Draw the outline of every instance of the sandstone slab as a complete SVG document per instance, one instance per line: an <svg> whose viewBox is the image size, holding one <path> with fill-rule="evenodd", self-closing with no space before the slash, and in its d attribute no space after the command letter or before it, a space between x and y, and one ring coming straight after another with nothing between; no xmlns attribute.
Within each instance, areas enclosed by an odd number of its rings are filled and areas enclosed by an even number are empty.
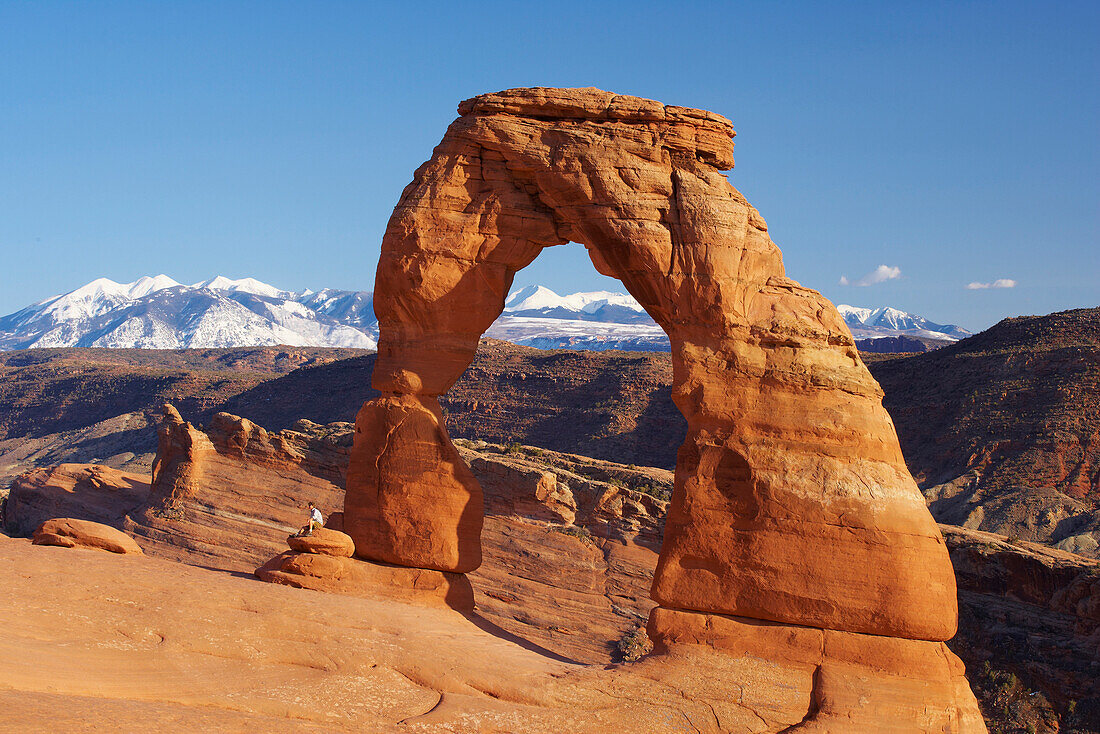
<svg viewBox="0 0 1100 734"><path fill-rule="evenodd" d="M0 596L0 728L34 730L52 706L73 729L95 728L116 712L125 725L144 715L164 732L228 729L246 731L455 732L459 731L604 734L609 731L654 734L682 731L722 734L778 733L805 720L811 711L812 671L801 659L740 657L696 645L679 645L635 663L611 666L576 666L495 633L452 609L292 588L144 556L121 565L104 554L49 553L22 540L0 540L0 571L11 592ZM840 725L833 732L867 732L881 729ZM919 717L899 722L918 732L924 728ZM309 556L337 563L347 559Z"/></svg>
<svg viewBox="0 0 1100 734"><path fill-rule="evenodd" d="M59 518L46 521L33 533L32 544L97 549L119 554L128 554L141 555L143 552L140 546L126 533L106 525L85 520L66 518Z"/></svg>
<svg viewBox="0 0 1100 734"><path fill-rule="evenodd" d="M909 732L918 731L985 732L982 717L965 676L964 664L941 642L910 640L770 623L749 619L655 608L647 629L659 655L679 647L719 651L735 660L766 659L776 665L776 676L810 699L807 716L788 731L797 732L833 732L848 731ZM782 699L772 699L753 709L764 719L784 716ZM705 675L706 654L700 656L700 675ZM756 697L756 692L745 689L742 700Z"/></svg>
<svg viewBox="0 0 1100 734"><path fill-rule="evenodd" d="M366 598L384 598L430 606L445 606L463 612L473 612L474 604L472 588L465 575L396 566L325 554L288 552L274 558L256 570L255 575L263 581L336 594Z"/></svg>

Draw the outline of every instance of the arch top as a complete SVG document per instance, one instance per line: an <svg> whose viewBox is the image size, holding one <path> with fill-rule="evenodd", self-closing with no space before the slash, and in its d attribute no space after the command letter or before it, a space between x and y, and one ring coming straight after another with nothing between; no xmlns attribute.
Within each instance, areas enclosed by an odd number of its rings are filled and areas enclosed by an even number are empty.
<svg viewBox="0 0 1100 734"><path fill-rule="evenodd" d="M463 117L500 114L561 122L576 121L595 121L665 125L678 134L661 135L664 145L696 155L722 171L734 168L733 139L736 134L731 121L724 116L705 110L665 104L645 98L617 94L592 87L582 88L563 88L535 87L531 88L517 88L479 95L461 102L457 111Z"/></svg>

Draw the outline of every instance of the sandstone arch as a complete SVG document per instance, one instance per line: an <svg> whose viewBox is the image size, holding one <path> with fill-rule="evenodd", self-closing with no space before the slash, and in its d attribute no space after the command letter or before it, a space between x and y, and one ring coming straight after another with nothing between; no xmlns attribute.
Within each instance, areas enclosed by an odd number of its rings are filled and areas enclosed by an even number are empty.
<svg viewBox="0 0 1100 734"><path fill-rule="evenodd" d="M404 191L385 232L375 287L375 306L382 332L372 384L384 394L360 410L347 482L345 525L360 557L408 566L464 572L480 564L481 491L447 438L436 397L448 390L473 358L480 336L500 313L514 275L547 247L573 241L585 244L599 272L618 278L667 332L672 345L675 402L688 420L688 436L678 456L675 491L652 597L666 609L723 614L817 628L934 641L950 639L956 628L955 581L943 541L903 461L891 420L838 312L823 296L785 277L780 250L770 241L764 220L720 172L733 166L732 124L716 114L596 90L518 89L469 99L435 151Z"/></svg>

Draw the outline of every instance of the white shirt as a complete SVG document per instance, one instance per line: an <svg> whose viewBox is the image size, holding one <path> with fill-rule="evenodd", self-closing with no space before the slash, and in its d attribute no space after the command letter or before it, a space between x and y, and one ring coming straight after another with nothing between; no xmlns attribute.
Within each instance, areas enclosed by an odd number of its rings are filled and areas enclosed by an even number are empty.
<svg viewBox="0 0 1100 734"><path fill-rule="evenodd" d="M310 514L310 519L315 522L323 524L323 518L321 513L317 508L313 508Z"/></svg>

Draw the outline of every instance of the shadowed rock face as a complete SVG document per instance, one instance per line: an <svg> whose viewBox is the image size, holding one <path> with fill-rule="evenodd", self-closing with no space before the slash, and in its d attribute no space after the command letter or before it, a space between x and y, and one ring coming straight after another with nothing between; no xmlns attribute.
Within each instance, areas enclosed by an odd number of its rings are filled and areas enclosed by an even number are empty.
<svg viewBox="0 0 1100 734"><path fill-rule="evenodd" d="M501 312L515 272L532 262L543 247L583 242L598 272L618 278L670 336L674 367L673 399L689 422L652 595L664 608L724 614L827 629L937 641L952 637L957 623L954 577L942 539L904 463L892 424L881 404L882 393L860 360L849 331L831 302L785 277L781 255L759 214L719 171L733 167L732 125L719 115L591 89L517 89L467 100L436 150L401 196L384 237L374 293L382 333L372 382L383 396L367 403L359 414L347 483L345 525L361 557L452 572L472 570L480 561L481 492L451 446L436 403L472 361L480 335Z"/></svg>

